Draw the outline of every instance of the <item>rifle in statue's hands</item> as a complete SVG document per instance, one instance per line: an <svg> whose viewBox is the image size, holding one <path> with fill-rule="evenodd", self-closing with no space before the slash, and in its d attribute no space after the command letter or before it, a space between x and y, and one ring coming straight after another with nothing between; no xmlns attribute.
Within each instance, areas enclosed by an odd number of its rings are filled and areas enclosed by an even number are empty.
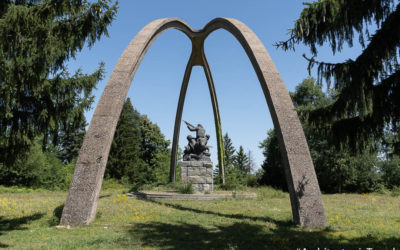
<svg viewBox="0 0 400 250"><path fill-rule="evenodd" d="M195 127L193 125L188 122L184 120L183 120L187 126Z"/></svg>
<svg viewBox="0 0 400 250"><path fill-rule="evenodd" d="M194 128L195 130L195 126L194 126L186 121L184 120L183 120L188 127L189 130L193 131Z"/></svg>

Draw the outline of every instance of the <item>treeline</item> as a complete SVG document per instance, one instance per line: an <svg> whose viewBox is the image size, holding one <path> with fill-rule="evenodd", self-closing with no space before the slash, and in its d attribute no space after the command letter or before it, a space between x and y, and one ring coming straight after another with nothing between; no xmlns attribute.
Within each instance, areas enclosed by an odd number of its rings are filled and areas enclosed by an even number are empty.
<svg viewBox="0 0 400 250"><path fill-rule="evenodd" d="M146 115L141 115L138 111L134 109L129 98L128 98L124 104L115 133L110 152L105 174L105 178L114 179L123 184L131 184L136 188L148 184L155 185L168 182L169 172L170 156L169 141L165 139L158 126L150 121ZM60 133L60 137L57 144L51 143L50 142L43 147L43 136L40 136L33 140L28 150L25 154L17 156L14 160L12 164L0 163L0 181L1 185L10 186L20 186L58 190L66 190L69 186L71 181L76 160L84 137L86 123L83 115L80 121L81 126L75 131L68 133Z"/></svg>
<svg viewBox="0 0 400 250"><path fill-rule="evenodd" d="M304 129L319 182L322 191L328 193L355 192L371 192L400 187L400 160L393 150L392 144L397 142L395 133L388 129L384 137L379 141L371 140L368 146L356 152L350 147L337 148L333 142L321 134L320 130L307 120L308 113L315 109L332 102L335 98L335 92L326 94L313 78L308 78L296 87L295 92L290 94L297 110ZM170 158L171 151L168 147L170 143L161 132L159 127L150 121L148 117L134 109L129 97L125 102L117 125L109 156L105 174L105 179L113 179L121 183L131 185L135 190L144 186L155 186L168 183ZM43 147L43 136L36 137L32 142L29 149L25 154L18 156L12 164L0 163L0 184L9 186L13 185L40 188L65 190L69 187L78 153L85 134L86 120L82 114L78 128L68 133L59 133L56 144L54 139L50 140ZM279 145L274 130L269 130L267 138L260 143L265 159L260 169L254 173L256 168L251 151L246 152L241 145L237 150L227 132L223 137L226 182L221 188L234 189L245 186L269 185L280 189L287 190L286 181ZM219 184L218 173L218 166L214 168L215 184Z"/></svg>
<svg viewBox="0 0 400 250"><path fill-rule="evenodd" d="M356 192L369 192L390 189L400 186L400 164L399 155L395 154L394 146L397 142L398 134L388 126L383 137L378 140L371 137L367 145L364 142L364 147L357 149L342 143L339 148L335 142L335 138L326 138L326 133L323 129L327 130L332 129L331 124L326 123L322 130L320 123L318 128L307 119L311 111L328 106L336 100L337 96L337 92L323 93L321 85L317 84L313 78L308 78L298 85L294 93L291 93L292 100L298 112L308 143L321 190L327 193ZM270 130L266 139L260 143L265 159L259 174L259 183L263 185L268 185L285 190L287 189L281 155L277 139L274 130Z"/></svg>

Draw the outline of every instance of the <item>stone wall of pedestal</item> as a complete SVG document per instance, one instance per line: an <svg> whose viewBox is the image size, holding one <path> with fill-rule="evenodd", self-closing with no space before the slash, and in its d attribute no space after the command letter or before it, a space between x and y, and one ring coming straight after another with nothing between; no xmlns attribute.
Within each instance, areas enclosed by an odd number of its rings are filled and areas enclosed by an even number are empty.
<svg viewBox="0 0 400 250"><path fill-rule="evenodd" d="M181 183L187 183L192 182L193 188L196 193L202 192L213 192L213 163L210 161L182 161L180 164L181 167L180 178Z"/></svg>

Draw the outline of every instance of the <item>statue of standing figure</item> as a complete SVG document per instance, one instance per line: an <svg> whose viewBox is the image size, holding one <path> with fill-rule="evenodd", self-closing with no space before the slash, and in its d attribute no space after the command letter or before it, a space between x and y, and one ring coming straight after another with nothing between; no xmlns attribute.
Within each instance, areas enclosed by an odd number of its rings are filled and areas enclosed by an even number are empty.
<svg viewBox="0 0 400 250"><path fill-rule="evenodd" d="M193 160L202 161L211 161L210 159L210 155L209 148L212 146L207 146L208 141L210 137L210 135L206 135L204 127L200 124L196 126L194 126L188 122L184 121L190 131L196 131L196 138L190 135L187 136L188 141L188 145L186 146L185 147L183 158L184 161L189 161Z"/></svg>

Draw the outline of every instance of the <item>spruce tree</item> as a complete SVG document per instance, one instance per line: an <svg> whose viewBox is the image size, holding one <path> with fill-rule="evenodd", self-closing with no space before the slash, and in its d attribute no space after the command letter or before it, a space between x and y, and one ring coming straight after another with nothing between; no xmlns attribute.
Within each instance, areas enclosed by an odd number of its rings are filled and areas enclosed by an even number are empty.
<svg viewBox="0 0 400 250"><path fill-rule="evenodd" d="M267 132L267 138L260 142L259 148L263 149L264 160L261 166L263 170L261 178L259 180L260 185L267 185L287 191L288 190L285 175L281 154L277 137L274 130L272 129Z"/></svg>
<svg viewBox="0 0 400 250"><path fill-rule="evenodd" d="M229 168L229 166L232 166L235 153L235 151L236 151L234 147L231 139L228 134L226 132L223 138L223 142L225 158L224 162L226 167Z"/></svg>
<svg viewBox="0 0 400 250"><path fill-rule="evenodd" d="M84 74L79 70L70 76L67 70L65 63L75 56L86 44L90 47L104 35L107 35L107 28L115 17L117 8L107 0L100 0L90 3L84 0L2 0L0 6L0 69L0 162L10 165L21 154L28 150L30 142L38 135L43 135L43 145L47 144L50 138L57 145L58 135L64 128L62 123L66 121L79 127L80 123L72 122L81 118L83 110L88 109L93 101L92 90L103 75L103 64L93 74Z"/></svg>
<svg viewBox="0 0 400 250"><path fill-rule="evenodd" d="M241 173L242 177L246 177L250 172L250 169L249 160L242 146L240 146L239 149L234 157L234 160L233 164L236 169Z"/></svg>
<svg viewBox="0 0 400 250"><path fill-rule="evenodd" d="M57 150L57 157L64 163L70 163L74 159L78 158L79 151L83 142L87 124L83 111L80 117L72 121L67 120L62 123L63 127L60 132Z"/></svg>
<svg viewBox="0 0 400 250"><path fill-rule="evenodd" d="M290 32L289 39L275 44L285 50L294 49L296 45L302 43L310 48L312 57L305 57L309 62L309 69L317 64L320 83L324 78L338 93L335 101L310 113L309 118L337 145L349 144L354 149L359 149L369 143L370 137L381 138L386 128L396 133L397 139L399 139L400 119L400 73L399 60L400 34L400 2L393 0L319 0L312 3L305 3L305 7ZM345 43L352 47L355 34L364 50L356 59L349 59L343 62L335 63L320 62L315 58L318 54L317 46L329 45L334 53L340 51ZM369 35L369 28L372 22L378 27L373 35ZM400 143L394 143L396 152L400 152ZM331 129L323 129L327 125L331 126Z"/></svg>
<svg viewBox="0 0 400 250"><path fill-rule="evenodd" d="M140 158L141 144L142 140L140 130L140 115L133 107L129 97L125 102L117 125L112 144L106 168L106 176L115 179L120 180L125 176L132 182L138 181L139 174L137 168Z"/></svg>
<svg viewBox="0 0 400 250"><path fill-rule="evenodd" d="M134 109L129 97L124 104L117 126L114 136L112 144L106 169L106 177L113 178L119 180L126 180L137 188L145 184L168 183L169 170L170 150L168 147L169 143L165 138L157 124L152 123L146 115L142 115Z"/></svg>
<svg viewBox="0 0 400 250"><path fill-rule="evenodd" d="M225 176L226 175L230 175L232 171L233 167L233 162L234 156L236 151L234 147L231 139L228 134L227 132L223 137L224 157ZM216 165L213 172L214 180L215 183L222 183L222 177L219 170L219 165Z"/></svg>

